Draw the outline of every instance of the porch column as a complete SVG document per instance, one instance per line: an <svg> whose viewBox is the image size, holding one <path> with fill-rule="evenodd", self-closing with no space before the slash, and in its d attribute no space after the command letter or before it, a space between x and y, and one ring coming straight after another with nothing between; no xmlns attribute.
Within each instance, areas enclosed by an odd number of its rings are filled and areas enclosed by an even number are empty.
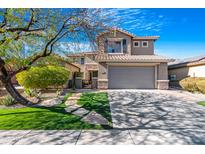
<svg viewBox="0 0 205 154"><path fill-rule="evenodd" d="M108 89L108 71L107 64L105 63L99 63L98 79L98 89Z"/></svg>

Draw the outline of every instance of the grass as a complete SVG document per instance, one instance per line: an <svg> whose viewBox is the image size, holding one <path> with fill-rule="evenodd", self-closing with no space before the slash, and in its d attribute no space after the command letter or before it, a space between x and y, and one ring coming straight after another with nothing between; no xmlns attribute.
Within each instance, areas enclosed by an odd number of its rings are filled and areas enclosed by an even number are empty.
<svg viewBox="0 0 205 154"><path fill-rule="evenodd" d="M82 105L82 107L88 110L97 112L98 113L108 120L111 124L112 122L112 121L110 109L108 97L108 94L105 92L102 92L98 93L84 93L80 98L77 103L80 105Z"/></svg>
<svg viewBox="0 0 205 154"><path fill-rule="evenodd" d="M101 129L103 128L99 125L94 125L81 121L81 117L67 113L66 113L65 109L65 105L64 103L71 94L67 94L64 99L62 103L60 105L53 107L37 107L39 108L30 107L11 109L0 109L0 130L52 130L59 130L78 129Z"/></svg>
<svg viewBox="0 0 205 154"><path fill-rule="evenodd" d="M200 102L197 104L204 106L205 106L205 101L204 102Z"/></svg>

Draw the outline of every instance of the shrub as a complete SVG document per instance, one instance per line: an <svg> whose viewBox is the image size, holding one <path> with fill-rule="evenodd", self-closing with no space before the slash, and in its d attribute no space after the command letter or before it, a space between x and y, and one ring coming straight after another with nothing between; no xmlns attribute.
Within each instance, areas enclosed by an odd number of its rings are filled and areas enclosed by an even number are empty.
<svg viewBox="0 0 205 154"><path fill-rule="evenodd" d="M25 88L24 91L27 96L32 97L40 97L41 93L39 90L35 89Z"/></svg>
<svg viewBox="0 0 205 154"><path fill-rule="evenodd" d="M179 83L182 88L186 90L191 92L198 91L198 87L197 87L196 83L198 79L197 78L193 78L190 77L186 78L180 81Z"/></svg>
<svg viewBox="0 0 205 154"><path fill-rule="evenodd" d="M197 87L198 87L200 92L204 94L205 94L205 80L202 80L197 82Z"/></svg>
<svg viewBox="0 0 205 154"><path fill-rule="evenodd" d="M197 92L195 91L201 92L200 87L199 89L199 84L197 83L204 81L205 81L205 78L193 77L189 77L184 79L179 82L180 86L184 89L191 92Z"/></svg>
<svg viewBox="0 0 205 154"><path fill-rule="evenodd" d="M16 104L15 100L9 95L7 95L4 99L0 101L0 105L4 105L8 106Z"/></svg>
<svg viewBox="0 0 205 154"><path fill-rule="evenodd" d="M45 66L41 67L31 67L30 69L17 74L16 76L17 80L21 86L22 86L26 89L45 89L50 87L51 86L57 87L62 86L65 84L69 77L69 71L64 68L65 67L53 66ZM30 92L28 91L27 91L28 93Z"/></svg>

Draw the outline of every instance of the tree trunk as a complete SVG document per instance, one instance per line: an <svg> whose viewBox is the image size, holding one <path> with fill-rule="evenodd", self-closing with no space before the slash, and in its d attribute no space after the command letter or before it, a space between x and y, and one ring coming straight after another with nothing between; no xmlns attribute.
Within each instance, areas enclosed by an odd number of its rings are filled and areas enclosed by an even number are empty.
<svg viewBox="0 0 205 154"><path fill-rule="evenodd" d="M0 79L2 82L7 91L11 96L12 97L13 97L15 101L23 105L28 106L32 104L32 103L21 95L20 94L15 88L12 83L11 80L11 76L10 78L9 74L6 69L4 65L5 64L3 60L3 58L2 60L0 56Z"/></svg>
<svg viewBox="0 0 205 154"><path fill-rule="evenodd" d="M11 96L12 97L13 97L15 101L26 106L28 106L32 104L32 103L21 95L20 94L15 88L11 82L11 80L8 80L10 81L6 81L8 82L4 84L5 87L7 91Z"/></svg>

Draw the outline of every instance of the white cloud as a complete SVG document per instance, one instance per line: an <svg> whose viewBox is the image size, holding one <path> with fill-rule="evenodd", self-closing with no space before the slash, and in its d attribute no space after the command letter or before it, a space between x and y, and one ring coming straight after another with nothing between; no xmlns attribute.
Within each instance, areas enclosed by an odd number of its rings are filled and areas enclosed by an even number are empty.
<svg viewBox="0 0 205 154"><path fill-rule="evenodd" d="M110 12L110 16L114 22L112 22L111 26L115 26L120 27L132 32L137 33L135 32L143 34L146 33L151 33L160 32L163 27L166 26L166 19L163 15L159 14L159 15L147 9L129 9L125 8L117 9L113 8L115 9L105 9L105 11L107 14L107 16Z"/></svg>
<svg viewBox="0 0 205 154"><path fill-rule="evenodd" d="M64 54L73 53L93 51L94 50L89 43L75 42L60 42L56 45L55 52L66 53Z"/></svg>

